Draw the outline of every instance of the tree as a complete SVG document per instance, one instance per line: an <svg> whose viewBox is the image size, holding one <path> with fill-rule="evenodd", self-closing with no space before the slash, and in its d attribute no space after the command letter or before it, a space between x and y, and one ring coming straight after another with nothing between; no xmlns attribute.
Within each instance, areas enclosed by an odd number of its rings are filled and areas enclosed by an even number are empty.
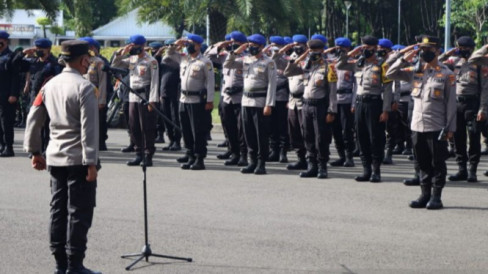
<svg viewBox="0 0 488 274"><path fill-rule="evenodd" d="M46 17L40 17L36 19L36 21L41 27L43 31L43 37L46 38L46 26L51 24L52 22L52 20Z"/></svg>
<svg viewBox="0 0 488 274"><path fill-rule="evenodd" d="M488 0L454 0L452 3L452 9L451 18L453 26L456 30L460 30L464 33L474 33L477 46L481 46L483 43L483 37L486 36L487 30L486 24L488 20Z"/></svg>

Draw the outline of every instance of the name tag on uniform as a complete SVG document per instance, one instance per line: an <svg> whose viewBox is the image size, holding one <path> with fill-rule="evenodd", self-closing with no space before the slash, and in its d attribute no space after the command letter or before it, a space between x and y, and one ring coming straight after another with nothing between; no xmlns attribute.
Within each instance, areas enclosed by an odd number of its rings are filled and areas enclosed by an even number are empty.
<svg viewBox="0 0 488 274"><path fill-rule="evenodd" d="M200 66L196 65L194 65L193 67L192 65L192 70L195 71L200 71L201 70Z"/></svg>
<svg viewBox="0 0 488 274"><path fill-rule="evenodd" d="M144 76L146 74L147 68L145 66L139 65L138 68L138 73L140 76Z"/></svg>

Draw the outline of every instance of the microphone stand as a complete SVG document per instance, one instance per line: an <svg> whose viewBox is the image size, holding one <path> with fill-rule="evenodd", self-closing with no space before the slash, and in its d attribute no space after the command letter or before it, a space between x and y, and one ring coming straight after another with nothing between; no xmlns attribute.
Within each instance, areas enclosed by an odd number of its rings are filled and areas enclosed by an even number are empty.
<svg viewBox="0 0 488 274"><path fill-rule="evenodd" d="M181 260L189 262L192 262L192 258L187 258L164 255L153 253L150 247L148 236L148 225L147 202L147 195L146 172L147 168L146 163L146 156L144 152L143 155L142 167L143 173L143 193L144 215L144 231L145 241L143 246L141 252L137 253L122 255L121 258L136 258L134 262L133 262L124 269L129 270L144 258L147 263L150 256L154 257L171 259L176 260ZM150 103L138 93L136 92L126 83L117 75L114 72L114 77L122 83L129 91L137 96L141 101L142 107L147 107ZM153 105L153 109L164 119L172 124L176 129L181 131L181 129L169 119L157 108ZM142 116L139 117L141 126L143 126ZM142 137L145 141L145 134L143 129L142 131Z"/></svg>

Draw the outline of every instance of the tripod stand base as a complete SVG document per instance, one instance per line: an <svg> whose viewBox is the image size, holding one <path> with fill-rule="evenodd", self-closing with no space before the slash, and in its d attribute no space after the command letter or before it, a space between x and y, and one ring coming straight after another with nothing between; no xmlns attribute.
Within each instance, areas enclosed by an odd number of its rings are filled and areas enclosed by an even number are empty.
<svg viewBox="0 0 488 274"><path fill-rule="evenodd" d="M179 257L164 255L156 254L152 253L151 249L149 244L145 245L144 245L140 253L136 253L132 254L122 255L121 258L128 258L137 257L137 259L125 268L125 270L129 270L135 265L143 259L145 258L145 261L148 262L148 258L152 256L154 257L171 259L176 260L181 260L189 262L192 262L192 258L187 258Z"/></svg>

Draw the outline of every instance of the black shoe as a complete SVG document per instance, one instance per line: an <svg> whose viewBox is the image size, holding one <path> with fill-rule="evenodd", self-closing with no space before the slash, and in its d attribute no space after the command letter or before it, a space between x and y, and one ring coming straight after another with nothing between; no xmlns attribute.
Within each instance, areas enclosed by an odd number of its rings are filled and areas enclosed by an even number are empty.
<svg viewBox="0 0 488 274"><path fill-rule="evenodd" d="M66 274L67 269L65 268L58 268L58 267L54 270L54 274Z"/></svg>
<svg viewBox="0 0 488 274"><path fill-rule="evenodd" d="M271 162L278 162L280 157L279 152L280 151L274 150L270 152L268 157L268 161Z"/></svg>
<svg viewBox="0 0 488 274"><path fill-rule="evenodd" d="M121 152L124 153L134 152L135 150L133 145L130 145L126 147L121 149Z"/></svg>
<svg viewBox="0 0 488 274"><path fill-rule="evenodd" d="M343 166L345 162L345 159L344 158L340 158L340 159L334 161L329 164L333 167Z"/></svg>
<svg viewBox="0 0 488 274"><path fill-rule="evenodd" d="M370 180L372 171L370 166L369 165L365 166L363 164L363 174L354 178L358 182L365 182Z"/></svg>
<svg viewBox="0 0 488 274"><path fill-rule="evenodd" d="M242 166L244 167L248 165L247 156L248 155L241 155L237 164L237 166Z"/></svg>
<svg viewBox="0 0 488 274"><path fill-rule="evenodd" d="M5 150L6 146L4 145L0 145L0 153L1 153Z"/></svg>
<svg viewBox="0 0 488 274"><path fill-rule="evenodd" d="M187 157L187 159L188 159L186 163L184 163L180 166L182 170L183 169L186 170L190 169L193 164L195 163L196 159L196 158L192 156L193 157Z"/></svg>
<svg viewBox="0 0 488 274"><path fill-rule="evenodd" d="M239 156L234 154L231 158L231 159L225 161L224 164L226 166L233 166L238 164L240 158L239 157Z"/></svg>
<svg viewBox="0 0 488 274"><path fill-rule="evenodd" d="M72 269L67 269L66 274L102 274L102 273L98 271L94 271L86 268L84 267L80 268Z"/></svg>
<svg viewBox="0 0 488 274"><path fill-rule="evenodd" d="M402 155L412 155L413 153L411 148L405 148L407 149L403 150Z"/></svg>
<svg viewBox="0 0 488 274"><path fill-rule="evenodd" d="M478 182L476 172L477 174L477 164L470 164L470 166L468 172L467 182L470 183L474 183Z"/></svg>
<svg viewBox="0 0 488 274"><path fill-rule="evenodd" d="M254 171L254 174L259 175L263 175L267 173L265 167L265 161L261 160L258 160L258 163Z"/></svg>
<svg viewBox="0 0 488 274"><path fill-rule="evenodd" d="M287 150L285 149L281 149L280 153L279 162L282 163L288 163L287 152Z"/></svg>
<svg viewBox="0 0 488 274"><path fill-rule="evenodd" d="M171 151L180 151L182 149L180 143L178 142L174 142L172 146L168 149Z"/></svg>
<svg viewBox="0 0 488 274"><path fill-rule="evenodd" d="M146 156L146 159L145 164L146 162L146 167L150 167L153 166L153 162L151 157ZM143 166L144 161L141 161L140 166Z"/></svg>
<svg viewBox="0 0 488 274"><path fill-rule="evenodd" d="M290 170L306 170L307 168L307 163L305 159L303 158L299 159L297 162L287 165L287 169Z"/></svg>
<svg viewBox="0 0 488 274"><path fill-rule="evenodd" d="M187 163L189 160L189 156L187 155L184 156L176 159L176 161L179 163Z"/></svg>
<svg viewBox="0 0 488 274"><path fill-rule="evenodd" d="M484 176L488 176L488 171L486 171L482 174L484 174Z"/></svg>
<svg viewBox="0 0 488 274"><path fill-rule="evenodd" d="M420 181L418 177L413 177L415 178L405 179L403 180L403 184L407 186L416 186L420 185Z"/></svg>
<svg viewBox="0 0 488 274"><path fill-rule="evenodd" d="M205 170L204 159L199 157L190 167L191 170Z"/></svg>
<svg viewBox="0 0 488 274"><path fill-rule="evenodd" d="M488 147L485 147L485 149L481 151L481 155L488 155Z"/></svg>
<svg viewBox="0 0 488 274"><path fill-rule="evenodd" d="M378 173L373 173L371 176L369 181L373 183L376 183L381 182L381 175Z"/></svg>
<svg viewBox="0 0 488 274"><path fill-rule="evenodd" d="M450 149L449 152L449 158L454 158L456 155L454 149Z"/></svg>
<svg viewBox="0 0 488 274"><path fill-rule="evenodd" d="M414 155L412 154L413 155L410 155L406 158L410 161L414 161L415 159Z"/></svg>
<svg viewBox="0 0 488 274"><path fill-rule="evenodd" d="M257 165L256 160L251 160L250 164L249 165L245 167L240 170L242 174L248 174L253 173L256 168Z"/></svg>
<svg viewBox="0 0 488 274"><path fill-rule="evenodd" d="M173 145L175 143L171 142L170 141L169 145L166 146L162 148L162 151L169 151Z"/></svg>
<svg viewBox="0 0 488 274"><path fill-rule="evenodd" d="M354 167L355 165L353 158L352 157L350 158L346 158L346 160L343 165L345 167Z"/></svg>
<svg viewBox="0 0 488 274"><path fill-rule="evenodd" d="M307 165L307 170L303 172L300 172L299 175L302 178L308 178L317 177L318 173L318 167L317 163L315 159L309 159Z"/></svg>
<svg viewBox="0 0 488 274"><path fill-rule="evenodd" d="M8 147L4 149L4 150L0 155L0 157L14 157L15 155L15 154L12 147Z"/></svg>
<svg viewBox="0 0 488 274"><path fill-rule="evenodd" d="M443 205L441 200L442 188L438 188L434 187L432 194L432 195L426 206L426 208L430 210L434 210L443 208Z"/></svg>
<svg viewBox="0 0 488 274"><path fill-rule="evenodd" d="M317 178L319 179L323 179L328 178L327 163L325 162L320 162L319 165L317 174Z"/></svg>
<svg viewBox="0 0 488 274"><path fill-rule="evenodd" d="M398 155L402 154L402 153L404 149L404 147L400 146L397 145L392 151L393 156L394 155Z"/></svg>
<svg viewBox="0 0 488 274"><path fill-rule="evenodd" d="M359 157L360 155L360 151L361 150L357 149L353 152L353 157Z"/></svg>
<svg viewBox="0 0 488 274"><path fill-rule="evenodd" d="M448 176L449 181L466 181L468 177L468 174L466 170L461 169L456 174Z"/></svg>
<svg viewBox="0 0 488 274"><path fill-rule="evenodd" d="M138 155L137 155L135 159L132 160L127 162L127 165L130 166L136 166L140 165L143 159L142 160L142 156Z"/></svg>
<svg viewBox="0 0 488 274"><path fill-rule="evenodd" d="M102 144L100 144L99 147L99 151L107 151L108 150L106 144L104 143Z"/></svg>
<svg viewBox="0 0 488 274"><path fill-rule="evenodd" d="M223 142L217 145L217 147L228 147L228 142L227 141L223 141Z"/></svg>
<svg viewBox="0 0 488 274"><path fill-rule="evenodd" d="M386 165L391 165L393 164L392 155L393 154L387 154L383 160L382 163Z"/></svg>
<svg viewBox="0 0 488 274"><path fill-rule="evenodd" d="M218 154L217 157L218 159L222 160L229 159L232 154L232 152L228 151L222 154Z"/></svg>
<svg viewBox="0 0 488 274"><path fill-rule="evenodd" d="M429 185L421 185L421 194L417 200L414 200L409 203L409 206L412 208L425 208L427 205L431 197L431 186Z"/></svg>
<svg viewBox="0 0 488 274"><path fill-rule="evenodd" d="M164 135L160 135L155 139L155 143L165 143Z"/></svg>

